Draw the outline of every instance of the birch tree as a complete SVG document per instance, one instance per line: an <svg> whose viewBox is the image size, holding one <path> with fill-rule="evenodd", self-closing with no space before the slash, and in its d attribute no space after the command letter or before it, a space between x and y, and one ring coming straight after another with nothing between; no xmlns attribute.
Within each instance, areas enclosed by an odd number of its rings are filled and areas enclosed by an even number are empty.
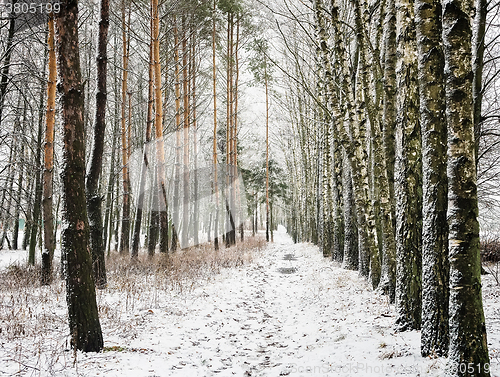
<svg viewBox="0 0 500 377"><path fill-rule="evenodd" d="M472 65L472 32L470 16L473 10L473 2L469 0L446 0L442 3L443 9L443 41L445 62L446 110L448 137L448 203L449 237L450 287L449 326L450 336L448 376L489 376L489 360L481 288L481 265L479 249L479 233L475 153L472 82L473 78Z"/></svg>
<svg viewBox="0 0 500 377"><path fill-rule="evenodd" d="M448 283L448 264L447 247L448 237L446 212L447 208L447 178L446 167L447 135L445 114L444 79L444 59L441 35L442 31L441 2L434 0L415 0L415 11L418 54L418 69L420 108L420 121L422 132L423 196L422 261L422 317L421 346L422 356L437 355L446 356L448 349L448 300L449 296Z"/></svg>
<svg viewBox="0 0 500 377"><path fill-rule="evenodd" d="M396 107L397 111L396 126L396 163L395 170L396 216L396 246L397 250L396 283L396 308L397 312L396 327L400 330L419 329L421 324L421 255L422 233L422 185L421 142L419 118L419 107L417 75L417 58L413 0L396 0L396 36L397 50L396 73Z"/></svg>

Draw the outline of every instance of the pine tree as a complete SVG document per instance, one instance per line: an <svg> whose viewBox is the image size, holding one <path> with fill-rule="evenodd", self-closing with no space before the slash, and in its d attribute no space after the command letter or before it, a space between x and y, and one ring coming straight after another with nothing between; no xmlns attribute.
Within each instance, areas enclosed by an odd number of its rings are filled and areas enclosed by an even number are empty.
<svg viewBox="0 0 500 377"><path fill-rule="evenodd" d="M78 33L78 0L66 0L61 2L61 11L55 15L57 35L58 69L60 82L59 89L62 101L63 133L63 168L62 177L64 197L64 215L67 225L63 231L62 250L64 255L66 284L66 295L72 348L86 352L99 352L103 347L103 339L98 314L89 243L89 226L87 216L85 194L85 147L83 114L84 110L84 98L81 94L83 89L80 65Z"/></svg>

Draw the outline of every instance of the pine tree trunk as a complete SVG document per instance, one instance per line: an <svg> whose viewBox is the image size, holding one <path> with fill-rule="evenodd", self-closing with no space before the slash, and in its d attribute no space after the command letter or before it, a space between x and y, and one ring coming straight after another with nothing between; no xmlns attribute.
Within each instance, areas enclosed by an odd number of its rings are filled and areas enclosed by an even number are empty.
<svg viewBox="0 0 500 377"><path fill-rule="evenodd" d="M450 289L449 323L450 339L448 365L448 376L489 376L489 361L485 322L482 302L481 283L481 266L479 244L479 233L474 134L473 103L472 43L472 31L470 23L470 15L473 10L473 1L444 0L443 5L443 41L445 60L446 106L448 137L448 209L449 233Z"/></svg>
<svg viewBox="0 0 500 377"><path fill-rule="evenodd" d="M418 56L418 69L420 108L420 120L422 132L423 195L422 262L422 307L421 352L423 357L435 355L447 356L449 339L448 332L449 271L448 262L447 195L447 174L446 170L447 134L445 113L444 58L441 40L442 26L441 14L442 10L440 0L415 0L415 10Z"/></svg>
<svg viewBox="0 0 500 377"><path fill-rule="evenodd" d="M56 58L54 38L55 38L55 30L53 14L49 15L48 27L49 31L48 42L49 55L48 60L49 72L47 94L47 104L46 125L45 138L44 161L43 184L43 198L42 202L43 210L44 234L44 248L42 254L42 263L41 284L45 285L50 283L52 276L52 263L55 247L53 209L52 197L53 193L53 168L55 116L56 87L57 75Z"/></svg>
<svg viewBox="0 0 500 377"><path fill-rule="evenodd" d="M78 39L78 2L74 0L61 1L61 11L55 15L57 34L59 89L62 101L63 132L63 168L62 177L64 197L64 212L66 227L63 231L62 251L65 256L66 270L66 291L71 339L71 344L74 349L86 352L99 352L103 347L103 340L98 315L95 288L92 273L92 264L89 246L89 228L86 208L85 193L85 148L83 115L84 109L84 101L81 95L83 88L80 66Z"/></svg>
<svg viewBox="0 0 500 377"><path fill-rule="evenodd" d="M121 122L122 157L123 208L122 215L122 223L119 248L120 254L127 254L129 250L130 220L130 182L128 162L129 150L129 145L131 141L128 136L126 113L127 101L127 88L129 56L130 34L127 39L127 31L130 32L130 12L129 14L128 26L126 20L125 0L122 0L122 33L123 65L122 79ZM132 126L128 124L129 129Z"/></svg>
<svg viewBox="0 0 500 377"><path fill-rule="evenodd" d="M188 247L189 221L190 192L189 187L190 180L189 163L189 144L190 112L188 67L189 55L190 50L187 45L187 25L184 17L182 23L183 32L182 43L182 56L183 100L183 179L183 206L181 234L181 248Z"/></svg>
<svg viewBox="0 0 500 377"><path fill-rule="evenodd" d="M160 54L159 31L160 27L159 18L158 0L152 0L153 24L153 47L154 67L155 121L156 154L158 187L156 185L159 196L159 206L160 212L159 216L160 224L160 252L166 253L168 249L168 217L167 219L168 208L167 191L165 177L165 160L163 134L163 114L162 91L161 69Z"/></svg>
<svg viewBox="0 0 500 377"><path fill-rule="evenodd" d="M217 0L214 0L213 10L212 49L212 64L213 86L213 158L214 180L215 203L214 226L214 249L219 250L218 224L219 214L219 196L218 179L217 136L217 101L216 78L216 17L216 8Z"/></svg>
<svg viewBox="0 0 500 377"><path fill-rule="evenodd" d="M176 252L178 241L179 221L180 223L179 214L180 190L180 175L181 153L181 95L180 72L179 45L179 38L176 18L174 15L174 27L173 31L174 35L174 65L175 109L176 111L175 116L176 150L175 162L174 181L173 208L172 237L171 250Z"/></svg>

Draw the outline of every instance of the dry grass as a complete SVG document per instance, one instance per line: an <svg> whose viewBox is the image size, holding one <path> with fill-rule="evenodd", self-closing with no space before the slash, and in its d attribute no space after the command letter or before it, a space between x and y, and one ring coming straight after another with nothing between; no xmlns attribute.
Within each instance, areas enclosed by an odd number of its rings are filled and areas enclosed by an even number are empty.
<svg viewBox="0 0 500 377"><path fill-rule="evenodd" d="M136 313L148 313L151 309L168 307L168 298L173 295L181 295L205 284L227 268L237 268L251 262L256 253L266 246L265 238L248 237L245 241L227 249L222 245L220 251L215 251L211 245L204 245L163 255L157 254L152 260L142 253L137 260L114 253L107 260L108 284L106 288L97 291L99 311L104 334L120 332L128 337L133 336L144 316ZM40 286L40 267L30 268L20 265L13 265L0 272L0 360L17 366L19 375L44 375L55 373L73 365L75 355L69 351L69 342L64 281L57 275L49 286ZM176 308L168 308L173 312ZM4 355L10 355L6 360Z"/></svg>

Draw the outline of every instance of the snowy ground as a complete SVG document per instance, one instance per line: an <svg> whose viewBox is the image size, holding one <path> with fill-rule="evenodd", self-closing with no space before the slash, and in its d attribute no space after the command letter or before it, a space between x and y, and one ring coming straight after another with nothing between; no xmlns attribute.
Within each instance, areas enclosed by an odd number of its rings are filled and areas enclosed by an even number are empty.
<svg viewBox="0 0 500 377"><path fill-rule="evenodd" d="M63 288L44 303L45 310L60 318L60 324L46 330L45 336L34 347L3 340L0 332L0 376L20 375L27 376L201 376L297 376L443 376L446 359L425 359L419 356L419 332L395 333L392 328L395 310L384 297L372 291L369 286L356 272L343 270L321 256L316 247L305 244L294 244L284 232L277 232L275 242L256 256L253 262L238 268L225 269L207 284L182 291L161 292L151 295L117 294L113 286L98 293L106 351L98 354L74 354L67 350L64 297ZM483 279L485 312L487 320L492 376L500 376L500 289L491 275ZM107 315L104 309L123 304L124 299L129 302L120 315Z"/></svg>

